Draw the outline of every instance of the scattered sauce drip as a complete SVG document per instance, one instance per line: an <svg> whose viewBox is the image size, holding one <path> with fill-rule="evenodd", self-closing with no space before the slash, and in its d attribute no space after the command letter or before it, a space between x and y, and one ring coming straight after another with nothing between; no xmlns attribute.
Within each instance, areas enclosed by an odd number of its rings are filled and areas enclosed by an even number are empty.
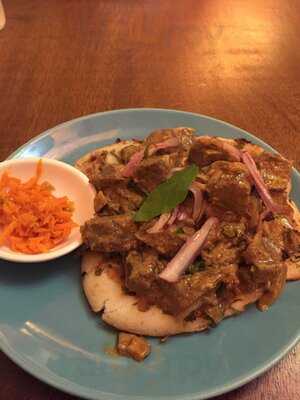
<svg viewBox="0 0 300 400"><path fill-rule="evenodd" d="M115 348L117 347L106 347L104 350L105 353L110 356L114 357L119 356L119 353L117 349Z"/></svg>
<svg viewBox="0 0 300 400"><path fill-rule="evenodd" d="M66 197L55 197L52 193L54 189L48 182L38 183L42 173L42 159L37 164L35 175L26 182L23 182L19 179L10 175L8 171L5 171L0 178L0 246L4 245L8 246L11 250L28 254L35 254L47 252L67 239L73 228L77 226L72 219L75 204Z"/></svg>

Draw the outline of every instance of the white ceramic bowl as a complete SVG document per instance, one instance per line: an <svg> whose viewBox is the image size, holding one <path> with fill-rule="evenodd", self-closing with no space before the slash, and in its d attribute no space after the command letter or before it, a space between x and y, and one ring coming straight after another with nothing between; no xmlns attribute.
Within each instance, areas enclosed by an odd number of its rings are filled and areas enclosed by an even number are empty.
<svg viewBox="0 0 300 400"><path fill-rule="evenodd" d="M43 166L40 182L47 181L53 185L55 189L53 193L56 196L66 196L74 202L75 210L73 216L73 220L80 226L73 229L66 241L65 241L48 252L34 255L30 255L12 251L7 246L0 246L0 258L11 261L18 262L38 262L47 261L65 255L81 245L82 241L79 227L87 220L93 216L94 212L93 202L95 194L95 190L89 182L87 177L77 169L63 162L51 159L42 158ZM0 177L5 170L9 170L12 175L19 178L23 181L27 180L35 174L37 162L41 158L28 158L24 159L9 160L0 163Z"/></svg>

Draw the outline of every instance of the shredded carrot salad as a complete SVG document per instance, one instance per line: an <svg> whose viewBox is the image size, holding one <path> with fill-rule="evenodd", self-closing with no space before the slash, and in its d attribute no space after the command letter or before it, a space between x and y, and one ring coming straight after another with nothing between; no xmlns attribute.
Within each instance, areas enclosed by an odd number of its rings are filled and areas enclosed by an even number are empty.
<svg viewBox="0 0 300 400"><path fill-rule="evenodd" d="M26 182L23 182L19 179L10 175L8 171L5 171L0 178L0 246L4 245L8 246L11 250L28 254L33 254L44 253L61 243L68 237L72 229L78 225L72 221L72 217L74 209L74 204L66 196L62 197L55 197L52 193L54 189L48 182L37 183L40 179L42 171L42 161L37 162L36 174Z"/></svg>

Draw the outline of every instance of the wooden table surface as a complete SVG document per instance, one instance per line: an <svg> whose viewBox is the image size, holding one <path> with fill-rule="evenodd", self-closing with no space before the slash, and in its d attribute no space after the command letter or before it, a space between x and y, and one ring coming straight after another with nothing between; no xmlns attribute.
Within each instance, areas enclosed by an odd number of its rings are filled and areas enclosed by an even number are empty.
<svg viewBox="0 0 300 400"><path fill-rule="evenodd" d="M300 4L299 0L126 0L53 0L49 1L31 0L3 0L8 23L0 33L0 160L5 159L13 150L41 132L59 123L82 115L105 110L135 107L152 107L173 108L205 114L230 122L260 137L271 144L284 155L294 160L296 167L300 168ZM221 396L218 400L277 400L298 399L300 391L300 345L266 374L234 392ZM47 386L32 377L13 364L4 354L0 353L0 399L19 400L70 400L74 398Z"/></svg>

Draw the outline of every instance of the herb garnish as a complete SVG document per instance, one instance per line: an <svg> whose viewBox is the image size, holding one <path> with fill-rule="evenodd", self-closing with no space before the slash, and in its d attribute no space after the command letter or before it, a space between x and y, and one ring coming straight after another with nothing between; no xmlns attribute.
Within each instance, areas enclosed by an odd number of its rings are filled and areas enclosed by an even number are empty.
<svg viewBox="0 0 300 400"><path fill-rule="evenodd" d="M169 212L176 207L176 206L184 201L188 193L189 187L196 177L199 171L198 167L194 163L183 170L175 173L174 175L156 187L147 197L140 208L134 216L134 220L138 222L148 221L161 214Z"/></svg>

